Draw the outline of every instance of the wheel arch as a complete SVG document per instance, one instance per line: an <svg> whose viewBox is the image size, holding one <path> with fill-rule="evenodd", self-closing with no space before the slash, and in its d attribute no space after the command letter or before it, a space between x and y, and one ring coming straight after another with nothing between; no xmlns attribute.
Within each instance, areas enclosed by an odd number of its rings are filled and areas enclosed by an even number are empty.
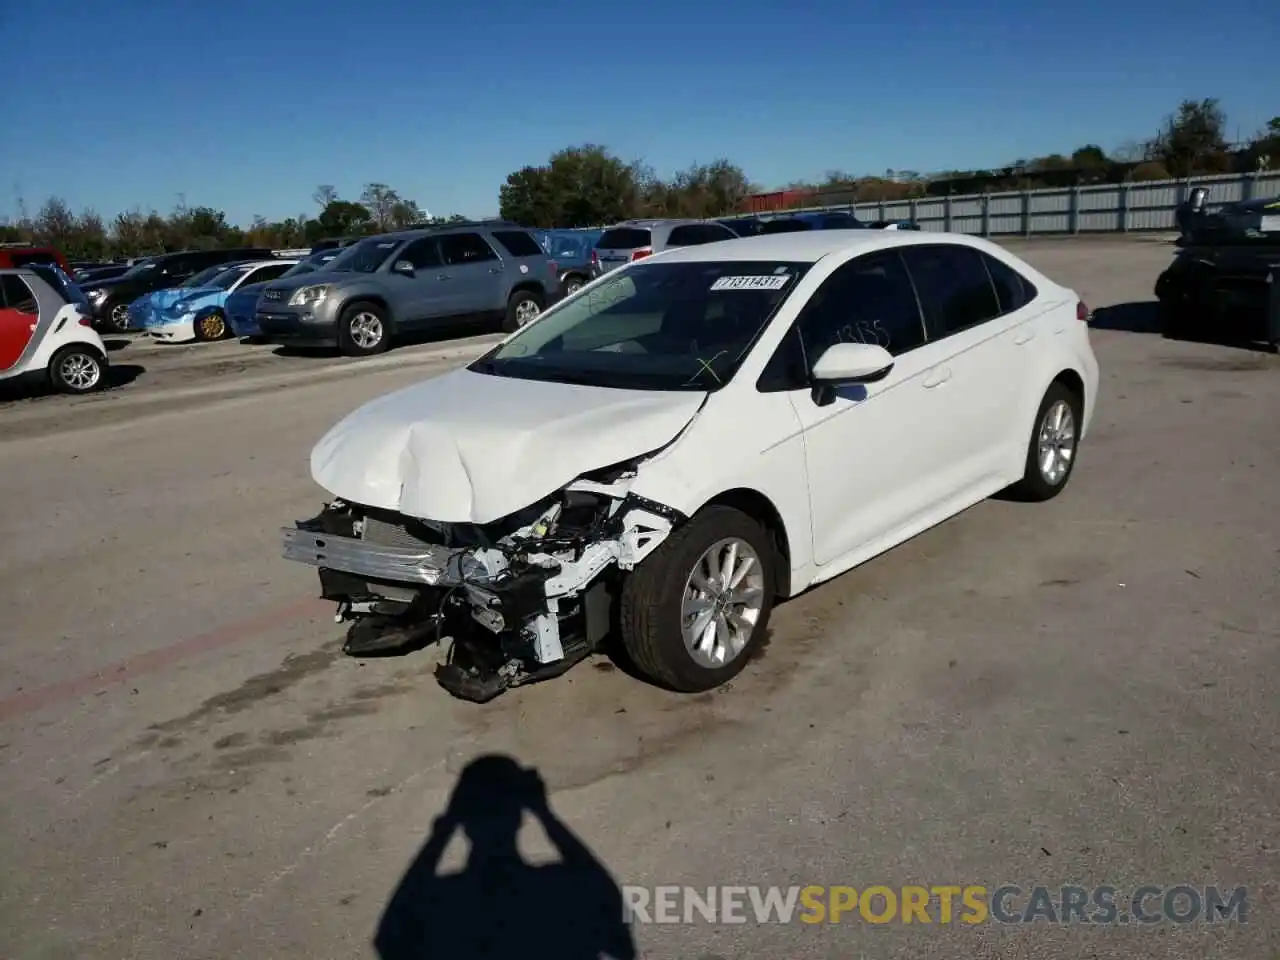
<svg viewBox="0 0 1280 960"><path fill-rule="evenodd" d="M697 508L695 514L711 506L726 506L737 510L751 517L762 524L770 534L775 551L776 569L776 592L781 597L789 596L791 591L791 565L792 551L790 539L780 512L772 500L760 491L747 487L737 487L716 494Z"/></svg>
<svg viewBox="0 0 1280 960"><path fill-rule="evenodd" d="M79 349L94 356L101 362L109 361L108 352L91 341L83 339L70 339L52 348L48 355L47 365L52 363L54 358L71 349Z"/></svg>
<svg viewBox="0 0 1280 960"><path fill-rule="evenodd" d="M396 323L394 314L388 301L382 294L372 293L353 293L343 298L334 315L339 322L346 311L357 304L366 303L376 306L383 311L385 321L389 328L394 329Z"/></svg>
<svg viewBox="0 0 1280 960"><path fill-rule="evenodd" d="M1046 391L1055 384L1060 384L1076 396L1080 403L1082 412L1085 408L1086 403L1093 398L1086 398L1086 389L1084 380L1078 371L1072 368L1065 368L1057 373L1046 387Z"/></svg>
<svg viewBox="0 0 1280 960"><path fill-rule="evenodd" d="M529 292L535 295L544 307L547 303L548 293L544 286L536 280L523 280L513 285L508 296L508 302L511 296L519 292Z"/></svg>

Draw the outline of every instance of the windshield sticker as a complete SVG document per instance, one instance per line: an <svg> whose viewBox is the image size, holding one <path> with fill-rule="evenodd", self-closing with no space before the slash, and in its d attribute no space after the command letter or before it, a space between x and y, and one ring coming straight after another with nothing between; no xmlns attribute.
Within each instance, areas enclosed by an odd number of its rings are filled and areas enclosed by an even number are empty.
<svg viewBox="0 0 1280 960"><path fill-rule="evenodd" d="M790 275L732 276L718 278L710 287L710 291L733 290L759 290L774 291L782 289L790 279Z"/></svg>

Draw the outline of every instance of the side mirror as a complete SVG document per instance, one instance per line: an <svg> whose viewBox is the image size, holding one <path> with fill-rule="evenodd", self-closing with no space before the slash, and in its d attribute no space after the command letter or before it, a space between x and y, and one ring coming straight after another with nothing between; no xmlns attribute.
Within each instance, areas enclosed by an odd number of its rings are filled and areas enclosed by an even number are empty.
<svg viewBox="0 0 1280 960"><path fill-rule="evenodd" d="M813 402L820 407L834 403L838 390L842 387L859 386L881 380L889 374L895 363L893 356L884 348L875 344L837 343L827 349L813 366L810 374Z"/></svg>
<svg viewBox="0 0 1280 960"><path fill-rule="evenodd" d="M1191 191L1189 199L1190 208L1194 213L1198 213L1202 212L1206 204L1208 191L1205 187L1197 187Z"/></svg>
<svg viewBox="0 0 1280 960"><path fill-rule="evenodd" d="M833 386L869 383L883 379L891 370L895 363L892 353L877 344L837 343L828 348L819 358L812 368L811 377L815 384Z"/></svg>
<svg viewBox="0 0 1280 960"><path fill-rule="evenodd" d="M392 269L396 273L411 278L415 276L415 270L413 264L407 260L400 260L395 262Z"/></svg>

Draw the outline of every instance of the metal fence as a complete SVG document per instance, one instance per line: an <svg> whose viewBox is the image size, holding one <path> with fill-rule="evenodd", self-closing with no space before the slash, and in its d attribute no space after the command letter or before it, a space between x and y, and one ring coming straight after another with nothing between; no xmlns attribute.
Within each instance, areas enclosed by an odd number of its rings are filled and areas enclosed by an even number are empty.
<svg viewBox="0 0 1280 960"><path fill-rule="evenodd" d="M974 234L983 236L1158 231L1176 231L1175 211L1196 185L1209 189L1206 208L1212 212L1229 203L1269 197L1280 197L1280 172L1272 172L1050 189L836 205L773 211L760 217L781 217L804 211L854 211L861 220L913 220L924 230Z"/></svg>

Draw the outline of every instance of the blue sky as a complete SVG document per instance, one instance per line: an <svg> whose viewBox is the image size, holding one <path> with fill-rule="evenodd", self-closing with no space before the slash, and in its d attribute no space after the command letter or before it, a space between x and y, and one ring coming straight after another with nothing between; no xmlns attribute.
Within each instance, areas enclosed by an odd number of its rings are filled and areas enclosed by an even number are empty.
<svg viewBox="0 0 1280 960"><path fill-rule="evenodd" d="M9 80L0 91L7 135L0 139L0 215L14 216L20 195L32 213L49 194L109 216L138 205L167 212L179 199L223 209L233 222L316 213L311 196L321 182L356 200L364 182L383 181L436 214L493 215L505 175L566 145L599 142L626 159L642 158L664 174L724 155L766 188L840 169L856 173L984 167L1095 142L1107 148L1151 135L1181 98L1220 97L1235 131L1248 135L1280 111L1280 88L1273 82L1280 7L1274 0L1237 0L1215 9L1184 0L1149 3L1019 3L991 0L858 3L845 0L549 4L496 0L454 3L307 0L23 3L0 0L0 32Z"/></svg>

